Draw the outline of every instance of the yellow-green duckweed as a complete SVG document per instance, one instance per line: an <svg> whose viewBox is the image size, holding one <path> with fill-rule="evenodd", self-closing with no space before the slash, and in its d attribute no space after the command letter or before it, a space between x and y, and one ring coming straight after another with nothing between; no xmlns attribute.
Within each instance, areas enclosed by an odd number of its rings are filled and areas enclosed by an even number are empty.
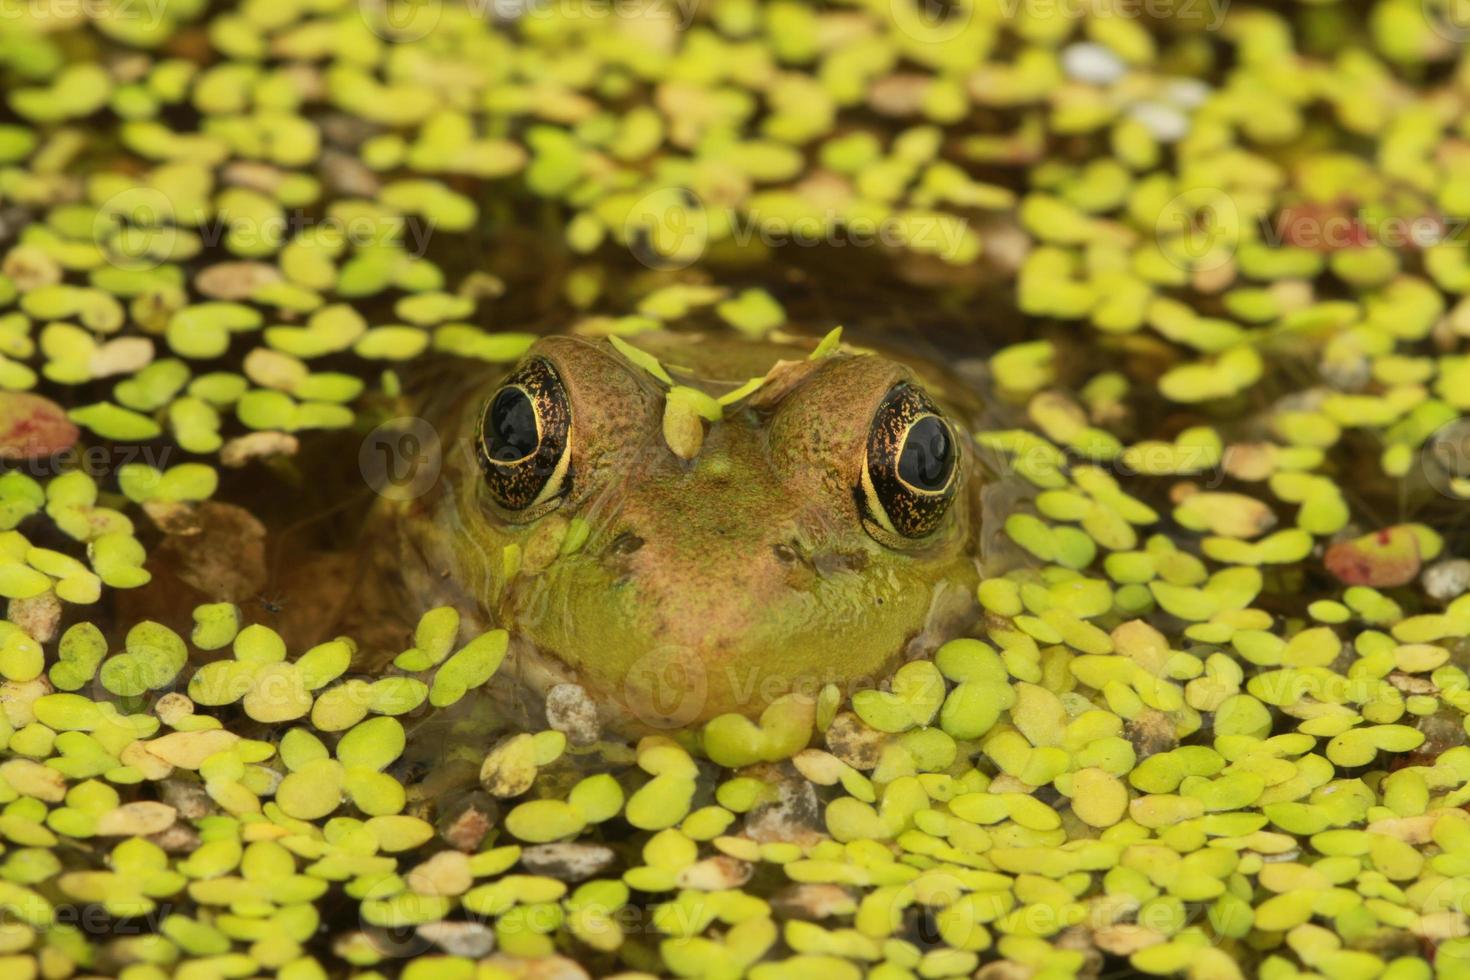
<svg viewBox="0 0 1470 980"><path fill-rule="evenodd" d="M1407 0L1130 11L1060 5L717 3L616 10L593 3L531 5L514 24L467 4L333 0L172 1L156 5L15 4L0 20L7 117L0 129L0 654L0 976L413 978L603 975L1048 978L1104 974L1407 980L1470 976L1470 578L1462 513L1470 494L1470 264L1465 251L1470 46L1453 4ZM235 601L212 595L172 628L144 617L107 632L109 603L153 580L149 557L197 534L237 470L298 480L314 436L362 428L409 361L439 356L509 364L535 339L498 316L506 282L480 268L484 232L539 220L557 243L561 300L586 316L571 328L614 339L704 315L754 339L794 326L780 289L742 271L783 262L782 243L873 241L959 311L998 420L976 440L999 496L974 631L865 690L786 695L762 713L621 744L582 723L566 690L548 724L445 753L455 792L413 747L474 722L475 697L511 653L506 631L469 635L453 608L428 610L390 669L362 676L348 636L297 649ZM696 456L705 425L760 382L716 402L678 384L656 361L642 365L669 387L663 433L676 454ZM997 349L969 289L988 276L1006 283L1029 328ZM715 285L699 262L737 271L738 285Z"/></svg>

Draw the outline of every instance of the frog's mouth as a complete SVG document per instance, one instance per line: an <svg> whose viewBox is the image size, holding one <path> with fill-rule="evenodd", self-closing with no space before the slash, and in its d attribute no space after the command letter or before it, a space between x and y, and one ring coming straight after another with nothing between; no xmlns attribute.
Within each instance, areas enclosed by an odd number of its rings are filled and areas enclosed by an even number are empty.
<svg viewBox="0 0 1470 980"><path fill-rule="evenodd" d="M576 696L594 705L602 727L631 735L688 728L731 710L755 717L775 698L794 693L815 699L825 684L835 684L845 695L866 687L884 687L892 671L903 662L928 657L943 643L966 632L979 618L972 582L945 579L933 587L928 611L917 628L892 650L873 673L857 677L843 672L837 664L827 673L794 677L789 674L789 658L778 655L765 657L768 667L741 663L737 682L722 673L728 665L713 663L698 650L674 643L655 645L636 658L615 684L600 683L559 651L538 644L534 638L510 625L510 644L502 674L511 678L527 706L546 706L557 688L566 685L576 688ZM733 703L728 700L732 691L737 695Z"/></svg>

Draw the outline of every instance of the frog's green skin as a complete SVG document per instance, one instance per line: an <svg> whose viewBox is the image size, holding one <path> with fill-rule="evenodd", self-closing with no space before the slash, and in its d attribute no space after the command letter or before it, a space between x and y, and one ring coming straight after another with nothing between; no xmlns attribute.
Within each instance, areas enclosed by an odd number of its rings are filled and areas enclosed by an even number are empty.
<svg viewBox="0 0 1470 980"><path fill-rule="evenodd" d="M695 723L728 711L752 715L786 692L879 683L902 658L923 653L964 626L973 615L977 578L978 478L963 415L910 367L883 356L844 352L808 361L813 342L750 342L735 335L639 334L636 345L658 357L677 382L718 397L782 364L754 394L726 408L691 461L674 455L662 434L666 387L603 340L558 335L539 340L530 353L554 364L570 407L569 463L561 495L516 515L492 500L472 449L481 417L502 376L491 375L436 422L444 443L443 473L433 492L395 509L396 563L412 592L411 609L452 601L476 627L507 626L513 638L507 670L537 693L566 681L582 685L612 727L635 731ZM907 541L871 521L863 502L861 469L874 412L886 393L902 381L919 383L945 410L961 446L955 497L937 529L921 540Z"/></svg>

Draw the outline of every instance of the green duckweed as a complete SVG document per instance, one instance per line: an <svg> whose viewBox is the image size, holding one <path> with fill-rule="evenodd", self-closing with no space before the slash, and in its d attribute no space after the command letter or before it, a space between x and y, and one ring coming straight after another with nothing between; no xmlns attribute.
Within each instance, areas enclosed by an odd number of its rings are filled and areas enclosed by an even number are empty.
<svg viewBox="0 0 1470 980"><path fill-rule="evenodd" d="M0 127L0 195L9 209L0 258L0 667L0 973L11 977L509 977L535 975L1063 977L1110 969L1194 977L1428 978L1470 975L1470 749L1464 645L1470 630L1469 580L1431 570L1465 550L1453 507L1470 498L1461 419L1470 408L1470 266L1464 255L1465 34L1444 2L1240 7L1138 18L1087 10L721 2L693 12L538 8L511 25L450 3L175 3L157 11L18 9L0 21L10 120ZM637 347L637 333L703 316L756 339L793 328L787 292L743 274L804 234L839 243L873 230L883 250L964 310L966 284L998 271L1032 329L992 347L961 344L994 394L995 423L974 446L1001 497L974 630L857 691L785 696L754 719L736 715L626 745L531 729L453 752L463 799L423 772L414 746L466 717L511 652L507 631L470 635L454 609L427 610L393 667L364 676L351 637L292 651L246 596L209 596L179 623L139 618L107 633L101 610L152 581L170 541L198 528L235 469L258 465L289 479L322 434L355 432L397 387L380 373L433 355L506 365L535 340L500 317L506 283L456 262L532 200L567 255L566 299L665 390L664 440L684 458L766 378L712 400ZM729 287L706 280L700 260L740 263ZM574 555L589 537L585 523L560 541ZM609 273L630 252L647 277Z"/></svg>

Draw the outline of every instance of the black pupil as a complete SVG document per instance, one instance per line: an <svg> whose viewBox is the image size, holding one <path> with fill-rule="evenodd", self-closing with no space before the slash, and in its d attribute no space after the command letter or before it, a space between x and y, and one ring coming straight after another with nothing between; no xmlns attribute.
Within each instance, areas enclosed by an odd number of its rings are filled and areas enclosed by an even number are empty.
<svg viewBox="0 0 1470 980"><path fill-rule="evenodd" d="M535 450L538 440L535 413L530 400L521 388L509 387L498 393L491 404L487 430L488 453L492 460L507 463L522 459Z"/></svg>
<svg viewBox="0 0 1470 980"><path fill-rule="evenodd" d="M926 416L918 421L909 429L898 462L898 475L909 485L925 491L937 491L943 488L949 477L953 464L953 445L948 427L936 416Z"/></svg>

